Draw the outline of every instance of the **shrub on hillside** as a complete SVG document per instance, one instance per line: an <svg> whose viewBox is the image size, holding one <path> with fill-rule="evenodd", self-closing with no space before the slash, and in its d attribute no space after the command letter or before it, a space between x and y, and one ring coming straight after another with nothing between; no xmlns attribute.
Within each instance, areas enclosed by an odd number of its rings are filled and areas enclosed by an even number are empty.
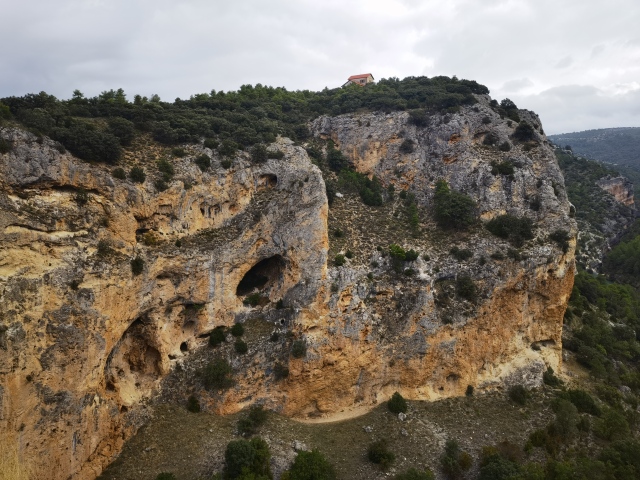
<svg viewBox="0 0 640 480"><path fill-rule="evenodd" d="M517 247L523 246L525 240L533 239L533 223L531 219L525 217L521 217L505 214L496 217L485 224L486 228L493 234L501 238L507 239L510 243Z"/></svg>
<svg viewBox="0 0 640 480"><path fill-rule="evenodd" d="M234 323L234 324L231 328L230 333L235 337L239 337L243 335L245 331L244 326L240 323Z"/></svg>
<svg viewBox="0 0 640 480"><path fill-rule="evenodd" d="M457 479L462 477L463 473L470 469L472 463L472 459L468 453L461 450L456 440L446 440L444 453L440 460L441 467L446 476L451 479Z"/></svg>
<svg viewBox="0 0 640 480"><path fill-rule="evenodd" d="M272 474L270 468L270 462L271 454L267 443L259 437L255 437L250 440L237 440L229 442L225 451L225 465L223 473L225 479L233 480L236 479L272 479Z"/></svg>
<svg viewBox="0 0 640 480"><path fill-rule="evenodd" d="M202 172L206 171L210 168L211 164L211 160L209 156L205 154L204 154L197 156L194 162Z"/></svg>
<svg viewBox="0 0 640 480"><path fill-rule="evenodd" d="M406 413L408 406L406 401L403 396L399 392L395 392L387 403L388 408L391 412L395 414L402 413Z"/></svg>
<svg viewBox="0 0 640 480"><path fill-rule="evenodd" d="M525 142L532 141L536 140L535 129L528 123L523 121L519 123L512 135L513 139L523 143Z"/></svg>
<svg viewBox="0 0 640 480"><path fill-rule="evenodd" d="M378 464L384 470L388 469L395 460L395 454L388 449L388 444L386 440L382 439L370 444L367 451L367 456L369 460L373 463Z"/></svg>
<svg viewBox="0 0 640 480"><path fill-rule="evenodd" d="M456 280L455 286L457 295L471 302L475 302L477 298L477 288L473 280L467 275L460 275Z"/></svg>
<svg viewBox="0 0 640 480"><path fill-rule="evenodd" d="M234 383L232 376L232 368L226 359L218 358L209 362L204 368L202 372L203 383L207 389L223 389L230 388Z"/></svg>
<svg viewBox="0 0 640 480"><path fill-rule="evenodd" d="M307 350L307 346L305 341L303 340L297 340L292 343L291 353L294 358L301 358L305 356L306 356Z"/></svg>
<svg viewBox="0 0 640 480"><path fill-rule="evenodd" d="M399 151L404 154L408 154L413 152L415 147L415 143L410 139L406 139L400 144Z"/></svg>
<svg viewBox="0 0 640 480"><path fill-rule="evenodd" d="M130 265L131 263L131 270L133 275L135 276L139 275L143 272L144 266L144 261L140 256L136 256L135 258L131 260Z"/></svg>
<svg viewBox="0 0 640 480"><path fill-rule="evenodd" d="M447 228L464 229L472 225L475 221L475 202L468 196L451 189L445 180L437 181L434 197L434 210L435 218L439 226Z"/></svg>
<svg viewBox="0 0 640 480"><path fill-rule="evenodd" d="M214 347L218 346L226 341L225 333L225 329L222 325L214 328L209 337L209 346Z"/></svg>
<svg viewBox="0 0 640 480"><path fill-rule="evenodd" d="M136 166L135 166L130 170L129 177L133 182L138 183L144 183L146 176L144 171L142 167Z"/></svg>
<svg viewBox="0 0 640 480"><path fill-rule="evenodd" d="M394 477L394 480L435 480L435 476L431 470L427 468L426 470L422 471L418 470L414 468L411 468L406 471L398 474Z"/></svg>
<svg viewBox="0 0 640 480"><path fill-rule="evenodd" d="M335 480L337 476L334 468L319 450L314 449L310 452L304 451L299 451L288 473L288 480Z"/></svg>
<svg viewBox="0 0 640 480"><path fill-rule="evenodd" d="M525 405L529 397L529 393L525 387L520 384L516 384L509 388L508 393L509 398L516 403L521 405Z"/></svg>

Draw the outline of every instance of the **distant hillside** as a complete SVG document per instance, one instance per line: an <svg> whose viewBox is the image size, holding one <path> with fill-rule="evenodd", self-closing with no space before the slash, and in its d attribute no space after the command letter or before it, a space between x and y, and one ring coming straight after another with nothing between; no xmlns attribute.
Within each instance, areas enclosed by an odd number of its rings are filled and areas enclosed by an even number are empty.
<svg viewBox="0 0 640 480"><path fill-rule="evenodd" d="M600 129L554 135L549 135L548 138L558 145L563 147L569 144L572 148L573 152L599 161L640 169L640 128L610 128L608 129Z"/></svg>

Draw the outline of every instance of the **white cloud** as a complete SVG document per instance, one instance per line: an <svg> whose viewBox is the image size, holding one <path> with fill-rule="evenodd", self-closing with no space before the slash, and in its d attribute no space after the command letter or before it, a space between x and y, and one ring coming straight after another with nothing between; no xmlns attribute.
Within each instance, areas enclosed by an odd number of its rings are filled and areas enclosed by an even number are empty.
<svg viewBox="0 0 640 480"><path fill-rule="evenodd" d="M207 91L235 89L246 83L259 83L297 89L319 89L340 86L349 74L371 72L376 78L415 75L445 75L473 79L488 86L496 99L520 95L519 106L535 110L551 125L576 124L571 130L594 128L594 117L559 108L588 108L560 99L565 85L592 85L598 94L582 96L584 102L596 102L600 111L609 98L614 106L621 95L635 102L633 85L640 77L640 37L636 34L640 18L640 4L635 0L611 0L605 3L595 0L490 0L481 2L469 0L358 0L346 4L341 1L286 0L229 2L202 0L91 0L30 0L4 9L0 41L5 46L0 53L0 97L42 91L68 98L75 87L92 96L106 89L123 87L129 95L158 93L167 100ZM633 117L616 115L614 107L606 118L612 126L634 121ZM546 98L557 98L555 103L542 100Z"/></svg>

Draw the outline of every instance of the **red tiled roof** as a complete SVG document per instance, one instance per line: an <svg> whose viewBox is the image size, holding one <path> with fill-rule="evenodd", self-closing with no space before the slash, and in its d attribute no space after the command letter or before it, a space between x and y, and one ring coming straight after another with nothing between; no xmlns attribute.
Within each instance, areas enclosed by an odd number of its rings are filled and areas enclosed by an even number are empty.
<svg viewBox="0 0 640 480"><path fill-rule="evenodd" d="M367 73L363 74L353 75L348 78L349 82L351 80L363 78L366 78L370 76L373 78L373 77L370 73Z"/></svg>

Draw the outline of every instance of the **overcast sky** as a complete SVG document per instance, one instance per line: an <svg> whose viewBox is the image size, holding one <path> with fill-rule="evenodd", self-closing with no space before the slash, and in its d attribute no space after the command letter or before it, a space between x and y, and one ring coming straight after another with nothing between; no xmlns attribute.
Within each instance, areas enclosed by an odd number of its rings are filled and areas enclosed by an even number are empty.
<svg viewBox="0 0 640 480"><path fill-rule="evenodd" d="M167 101L213 90L234 90L246 83L316 90L341 86L350 74L371 72L375 78L444 75L477 80L490 88L493 99L512 98L519 107L537 111L548 134L607 127L640 126L640 0L631 0L327 0L124 0L0 0L2 15L0 43L0 97L44 91L68 99L75 88L91 97L105 90L123 88L128 96L157 94Z"/></svg>

